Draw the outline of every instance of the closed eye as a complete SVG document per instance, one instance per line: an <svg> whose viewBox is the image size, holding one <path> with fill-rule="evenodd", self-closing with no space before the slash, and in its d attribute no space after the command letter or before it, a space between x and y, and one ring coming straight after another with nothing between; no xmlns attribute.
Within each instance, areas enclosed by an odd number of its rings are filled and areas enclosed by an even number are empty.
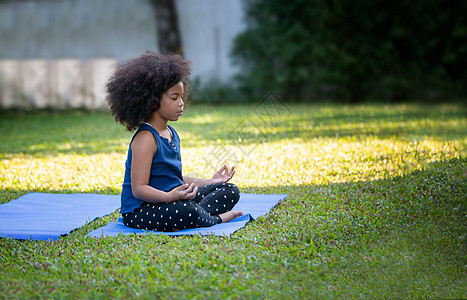
<svg viewBox="0 0 467 300"><path fill-rule="evenodd" d="M178 93L173 93L169 95L171 99L175 101L178 100L179 97L182 97L183 99L183 95L179 96L181 95Z"/></svg>

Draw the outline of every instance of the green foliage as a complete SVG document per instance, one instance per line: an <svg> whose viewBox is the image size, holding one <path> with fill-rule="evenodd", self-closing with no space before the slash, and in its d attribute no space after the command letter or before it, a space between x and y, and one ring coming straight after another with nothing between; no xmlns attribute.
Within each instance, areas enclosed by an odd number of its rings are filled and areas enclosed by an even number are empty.
<svg viewBox="0 0 467 300"><path fill-rule="evenodd" d="M191 82L190 102L198 104L242 104L246 103L248 98L243 97L243 96L239 91L237 87L232 86L232 84L228 82L223 82L217 79L214 79L204 83L202 86L200 83L199 78L197 78Z"/></svg>
<svg viewBox="0 0 467 300"><path fill-rule="evenodd" d="M280 94L286 101L297 100L327 99L332 98L353 101L383 99L391 101L421 99L442 100L465 96L467 92L465 85L467 78L467 24L464 17L467 13L467 3L463 1L444 1L440 0L412 1L398 0L389 2L385 1L363 0L355 1L345 0L327 1L317 0L311 1L245 0L247 29L236 38L232 54L243 67L243 73L240 77L244 91L258 96L272 90Z"/></svg>
<svg viewBox="0 0 467 300"><path fill-rule="evenodd" d="M467 120L464 107L455 104L443 105L289 105L289 114L277 115L265 122L256 116L253 105L217 106L193 104L175 125L181 137L184 170L208 178L214 171L209 164L218 160L211 152L222 145L235 154L227 162L238 164L234 181L245 193L287 193L288 197L265 215L229 237L169 237L152 234L145 236L120 236L96 239L87 237L89 232L119 217L118 212L91 222L55 242L0 239L0 293L3 298L93 298L235 299L266 298L270 299L385 298L466 298L465 223ZM24 114L0 113L0 203L7 202L29 192L93 192L115 194L120 193L128 142L132 136L107 113L64 112L59 114L42 112ZM249 125L240 127L247 119Z"/></svg>

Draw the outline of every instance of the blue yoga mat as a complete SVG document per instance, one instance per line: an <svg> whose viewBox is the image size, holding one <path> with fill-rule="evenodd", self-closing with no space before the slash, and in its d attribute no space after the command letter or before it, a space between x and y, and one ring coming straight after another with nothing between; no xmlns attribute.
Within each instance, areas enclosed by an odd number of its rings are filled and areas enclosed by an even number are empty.
<svg viewBox="0 0 467 300"><path fill-rule="evenodd" d="M39 193L30 193L4 204L0 204L0 237L9 237L19 239L48 240L55 240L70 233L72 231L99 217L101 217L116 211L120 206L120 195L80 194L61 194Z"/></svg>
<svg viewBox="0 0 467 300"><path fill-rule="evenodd" d="M161 234L173 236L188 235L206 235L225 236L233 233L246 225L250 220L259 218L267 213L278 203L288 195L284 194L256 194L240 193L240 199L234 209L235 210L243 211L244 215L230 222L217 224L211 227L188 229L172 232L147 231L139 229L134 229L124 225L120 217L117 222L111 222L89 233L89 236L94 237L101 237L132 234L142 235L151 233L154 234Z"/></svg>

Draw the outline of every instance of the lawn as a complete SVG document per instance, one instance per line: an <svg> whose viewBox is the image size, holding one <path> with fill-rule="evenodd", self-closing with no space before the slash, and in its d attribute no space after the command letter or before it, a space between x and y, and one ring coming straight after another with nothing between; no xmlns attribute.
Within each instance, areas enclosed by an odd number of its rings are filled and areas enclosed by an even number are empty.
<svg viewBox="0 0 467 300"><path fill-rule="evenodd" d="M224 162L238 166L234 181L243 192L266 193L287 193L288 197L269 213L228 237L169 237L156 235L115 237L96 239L87 237L87 233L118 217L118 212L92 222L54 242L0 239L0 292L1 298L222 298L230 299L261 298L283 299L288 298L467 298L465 237L467 220L465 207L466 179L467 113L461 104L426 105L418 104L382 105L268 105L263 103L259 105L229 106L192 105L174 126L182 139L184 174L208 177ZM41 112L20 114L0 112L0 204L31 192L120 194L127 148L131 135L106 112L71 111L62 113Z"/></svg>

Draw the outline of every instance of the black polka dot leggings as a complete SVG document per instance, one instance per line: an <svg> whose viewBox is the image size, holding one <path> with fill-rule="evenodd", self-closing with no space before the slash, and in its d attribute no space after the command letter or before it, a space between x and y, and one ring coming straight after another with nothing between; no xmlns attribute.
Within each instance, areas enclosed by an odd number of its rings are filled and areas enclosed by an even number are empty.
<svg viewBox="0 0 467 300"><path fill-rule="evenodd" d="M222 222L219 214L232 210L237 203L240 196L238 187L230 183L219 183L197 188L199 193L191 200L185 200L168 203L159 204L155 203L144 203L138 208L131 213L123 213L122 217L125 225L133 228L149 230L170 231L181 229L204 227L208 227Z"/></svg>

